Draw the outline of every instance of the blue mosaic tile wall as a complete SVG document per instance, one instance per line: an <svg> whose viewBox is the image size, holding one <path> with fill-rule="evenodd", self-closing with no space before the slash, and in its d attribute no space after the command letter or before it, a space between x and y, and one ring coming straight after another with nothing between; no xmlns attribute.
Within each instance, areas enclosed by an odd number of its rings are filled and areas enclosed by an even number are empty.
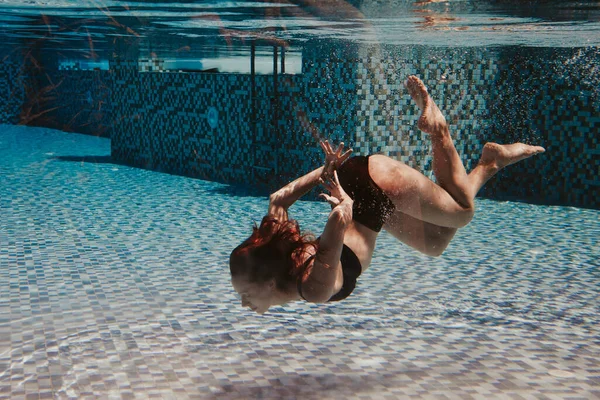
<svg viewBox="0 0 600 400"><path fill-rule="evenodd" d="M263 191L270 190L319 165L321 157L317 142L321 138L347 142L358 154L380 152L398 159L432 177L430 140L415 127L419 112L402 85L407 75L415 74L421 77L448 120L457 148L469 170L476 164L485 141L495 141L505 143L519 140L544 145L548 152L510 167L486 185L479 195L487 197L600 208L599 92L598 49L541 49L521 48L499 49L435 49L422 46L388 47L375 46L351 47L334 43L328 45L304 47L302 74L273 76L233 74L165 72L160 60L111 60L109 71L69 71L47 68L47 74L55 84L52 101L58 108L50 114L56 123L78 132L111 135L113 160L149 169L218 181L259 187ZM11 108L4 102L2 119L14 122L24 92L20 92L13 78L18 72L18 63L9 58L3 61L0 86L17 87Z"/></svg>
<svg viewBox="0 0 600 400"><path fill-rule="evenodd" d="M25 89L25 84L28 79L28 75L25 71L21 54L12 49L7 49L1 48L3 57L0 63L0 123L18 124L19 123L21 110L24 103L26 94Z"/></svg>
<svg viewBox="0 0 600 400"><path fill-rule="evenodd" d="M297 177L299 171L309 171L322 160L318 143L319 138L352 141L355 128L356 91L354 70L356 64L344 56L347 49L313 48L313 56L304 58L303 75L258 75L253 78L249 75L175 72L156 72L153 61L115 61L111 63L114 79L113 98L115 123L112 132L112 155L118 161L160 171L238 184L249 183L271 190ZM213 127L210 123L211 114L217 118ZM328 57L315 54L326 51Z"/></svg>
<svg viewBox="0 0 600 400"><path fill-rule="evenodd" d="M423 47L387 48L366 47L361 49L357 86L359 101L356 147L359 153L379 152L392 156L420 170L432 179L430 142L428 137L417 129L416 122L419 114L402 84L406 76L415 74L422 78L448 121L456 146L468 170L476 165L484 144L489 141L508 143L519 141L543 146L548 150L545 154L523 161L504 170L483 188L479 195L497 199L523 200L536 203L569 205L600 208L600 54L598 49L556 49L534 48L484 49L435 49Z"/></svg>
<svg viewBox="0 0 600 400"><path fill-rule="evenodd" d="M360 60L357 81L359 104L358 117L359 125L356 132L357 151L362 154L372 152L379 152L399 160L433 178L431 167L431 143L428 135L420 131L416 125L420 112L404 87L404 82L409 75L417 75L426 83L429 92L445 116L458 151L467 169L475 166L483 146L491 135L490 97L498 69L495 52L484 49L436 49L421 47L399 47L390 48L375 46L361 48L359 55Z"/></svg>
<svg viewBox="0 0 600 400"><path fill-rule="evenodd" d="M91 71L79 70L50 70L47 75L56 87L49 93L60 101L54 102L56 109L46 115L47 121L44 125L67 131L82 133L105 137L109 136L112 123L112 106L110 97L112 90L111 72L100 70Z"/></svg>
<svg viewBox="0 0 600 400"><path fill-rule="evenodd" d="M547 204L564 204L595 208L600 208L600 52L597 48L579 49L549 49L516 48L503 51L500 55L498 85L493 98L493 131L497 140L535 142L542 144L548 150L543 156L535 157L503 171L499 177L488 184L482 192L483 196L499 199L520 199Z"/></svg>
<svg viewBox="0 0 600 400"><path fill-rule="evenodd" d="M154 170L226 182L246 182L253 165L250 95L250 89L243 75L180 73L140 73L137 61L116 61L110 64L114 79L111 100L113 105L112 156L118 161ZM208 118L211 108L215 108L217 120L214 126L210 126Z"/></svg>
<svg viewBox="0 0 600 400"><path fill-rule="evenodd" d="M298 171L309 171L322 163L322 152L317 142L322 139L327 139L337 142L343 141L353 147L355 139L357 102L356 95L356 53L350 47L332 46L314 46L306 49L303 54L303 73L299 75L287 75L279 76L277 94L273 96L272 81L273 77L265 77L258 93L260 114L259 121L266 122L272 115L268 116L269 111L276 113L274 125L259 123L256 140L257 145L268 144L262 153L257 153L257 163L262 162L268 157L268 153L276 154L277 160L275 175L276 187L298 177ZM269 102L273 102L276 107L271 107Z"/></svg>
<svg viewBox="0 0 600 400"><path fill-rule="evenodd" d="M94 70L60 69L56 59L48 60L37 55L35 48L28 57L23 56L24 49L15 48L6 50L7 54L0 65L0 93L2 93L2 102L0 106L0 123L7 123L49 127L67 131L107 137L112 121L110 94L112 90L112 80L109 71Z"/></svg>

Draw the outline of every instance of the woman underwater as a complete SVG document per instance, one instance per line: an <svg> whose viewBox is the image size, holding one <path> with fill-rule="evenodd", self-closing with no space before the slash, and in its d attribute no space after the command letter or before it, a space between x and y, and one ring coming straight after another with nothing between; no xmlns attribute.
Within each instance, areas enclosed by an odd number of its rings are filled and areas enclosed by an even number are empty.
<svg viewBox="0 0 600 400"><path fill-rule="evenodd" d="M350 157L351 150L343 152L343 143L334 151L328 142L320 142L326 158L324 165L297 179L270 195L268 212L258 227L254 226L252 235L230 253L230 267L233 287L241 295L242 305L262 314L271 306L302 299L316 303L343 300L353 291L357 279L370 265L378 234L383 228L399 240L427 255L438 256L445 250L458 228L466 226L474 216L474 198L481 187L502 168L531 156L546 151L541 147L518 143L506 145L487 143L484 147L478 164L468 175L453 144L445 118L428 93L423 81L411 75L405 84L412 98L421 110L418 127L431 136L433 151L433 169L437 184L419 172L398 161L380 154ZM288 207L320 183L330 192L321 195L332 207L322 234L317 240L302 234L297 222L288 218Z"/></svg>

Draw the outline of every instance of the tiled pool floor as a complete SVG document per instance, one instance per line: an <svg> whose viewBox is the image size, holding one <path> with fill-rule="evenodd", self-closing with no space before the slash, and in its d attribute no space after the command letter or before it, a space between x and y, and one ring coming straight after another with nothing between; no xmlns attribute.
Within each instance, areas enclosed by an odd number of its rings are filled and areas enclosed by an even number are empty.
<svg viewBox="0 0 600 400"><path fill-rule="evenodd" d="M383 234L371 268L360 280L358 288L348 300L334 305L290 304L260 316L242 308L229 284L228 253L266 210L266 201L222 185L111 164L109 140L42 129L3 125L0 134L0 399L42 398L291 399L513 398L520 399L587 399L600 397L600 278L599 259L600 215L598 211L479 200L475 221L460 232L442 258L424 257ZM302 201L291 211L314 232L322 228L327 205Z"/></svg>

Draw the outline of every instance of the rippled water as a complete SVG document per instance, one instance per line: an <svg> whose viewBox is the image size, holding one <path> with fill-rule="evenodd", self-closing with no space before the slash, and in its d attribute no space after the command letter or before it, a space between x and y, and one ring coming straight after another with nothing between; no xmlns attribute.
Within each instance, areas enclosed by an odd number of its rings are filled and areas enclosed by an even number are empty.
<svg viewBox="0 0 600 400"><path fill-rule="evenodd" d="M558 1L530 2L525 5L517 1L437 1L433 2L397 1L301 2L277 3L245 1L162 2L106 1L34 1L1 0L0 5L0 25L6 44L16 44L23 40L45 40L47 50L55 48L64 52L89 49L91 43L99 54L109 51L113 38L128 36L138 45L165 56L176 56L200 54L208 49L225 46L228 40L260 39L269 41L280 40L295 44L317 39L340 39L350 42L388 45L423 44L433 46L503 46L518 45L548 47L576 47L597 46L600 42L600 4L593 1L572 2Z"/></svg>

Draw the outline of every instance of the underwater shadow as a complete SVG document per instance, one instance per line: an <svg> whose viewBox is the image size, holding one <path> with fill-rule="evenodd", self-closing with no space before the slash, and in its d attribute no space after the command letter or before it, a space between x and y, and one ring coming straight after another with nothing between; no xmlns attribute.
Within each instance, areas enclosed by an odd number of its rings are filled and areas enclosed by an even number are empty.
<svg viewBox="0 0 600 400"><path fill-rule="evenodd" d="M333 374L317 375L309 373L293 373L278 377L267 378L270 385L261 385L249 382L221 385L219 392L204 398L218 400L236 400L241 398L250 399L281 399L286 398L319 399L335 397L340 398L351 398L362 392L372 393L376 390L383 395L389 394L389 387L395 385L399 387L406 386L406 378L418 380L426 375L421 370L414 370L396 371L389 373L382 372L370 374L354 375L337 375Z"/></svg>
<svg viewBox="0 0 600 400"><path fill-rule="evenodd" d="M110 155L96 156L91 155L89 156L56 156L51 159L68 162L82 162L102 164L118 164L118 162L114 161Z"/></svg>
<svg viewBox="0 0 600 400"><path fill-rule="evenodd" d="M268 197L271 192L266 186L254 186L239 184L241 185L223 184L216 187L212 188L208 191L221 195L224 195L234 197Z"/></svg>
<svg viewBox="0 0 600 400"><path fill-rule="evenodd" d="M67 155L65 156L58 156L50 157L51 159L66 162L90 163L93 164L112 164L122 166L131 166L126 163L117 161L113 159L111 155L101 155L75 156L71 156Z"/></svg>

